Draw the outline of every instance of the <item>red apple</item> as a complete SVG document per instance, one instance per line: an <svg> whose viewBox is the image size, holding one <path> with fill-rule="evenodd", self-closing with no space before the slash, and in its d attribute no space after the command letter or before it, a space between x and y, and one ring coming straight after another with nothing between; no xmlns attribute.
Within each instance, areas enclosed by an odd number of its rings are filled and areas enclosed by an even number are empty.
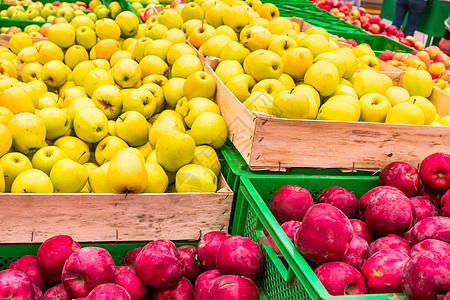
<svg viewBox="0 0 450 300"><path fill-rule="evenodd" d="M47 300L71 300L71 298L69 294L67 293L62 284L60 284L48 289L44 294L44 299Z"/></svg>
<svg viewBox="0 0 450 300"><path fill-rule="evenodd" d="M365 262L369 256L369 246L366 240L354 234L342 259L342 261L352 266L360 271Z"/></svg>
<svg viewBox="0 0 450 300"><path fill-rule="evenodd" d="M301 225L301 222L297 221L289 221L282 224L281 227L291 241L294 243L294 240L295 234L298 229Z"/></svg>
<svg viewBox="0 0 450 300"><path fill-rule="evenodd" d="M414 48L420 51L424 49L424 44L421 42L417 41L416 43L415 41Z"/></svg>
<svg viewBox="0 0 450 300"><path fill-rule="evenodd" d="M445 242L450 243L450 218L441 216L436 216L432 217L426 218L416 223L412 229L410 238L413 245L426 239L436 239L441 240Z"/></svg>
<svg viewBox="0 0 450 300"><path fill-rule="evenodd" d="M447 54L443 53L439 53L433 58L434 62L440 62L444 63L445 67L446 68L450 67L450 58Z"/></svg>
<svg viewBox="0 0 450 300"><path fill-rule="evenodd" d="M234 275L223 275L218 278L212 283L208 300L220 300L224 299L243 300L259 300L259 294L258 289L256 285L252 280L242 276Z"/></svg>
<svg viewBox="0 0 450 300"><path fill-rule="evenodd" d="M420 188L419 186L418 196L421 196L430 201L436 206L439 206L440 204L440 199L442 196L442 194L440 193L435 193L435 191L430 191L430 189L422 184L421 184Z"/></svg>
<svg viewBox="0 0 450 300"><path fill-rule="evenodd" d="M418 190L420 180L418 170L413 166L407 163L403 162L393 162L384 167L379 176L379 180L378 181L380 186L392 186L397 188L403 192L406 196L411 197L416 195Z"/></svg>
<svg viewBox="0 0 450 300"><path fill-rule="evenodd" d="M392 60L394 55L394 53L393 52L389 50L385 50L384 52L379 55L379 59L383 60L384 61Z"/></svg>
<svg viewBox="0 0 450 300"><path fill-rule="evenodd" d="M309 208L314 204L311 194L308 190L295 185L288 185L281 188L275 193L273 194L268 203L268 207L269 209L280 224L289 221L293 220L297 221L301 221Z"/></svg>
<svg viewBox="0 0 450 300"><path fill-rule="evenodd" d="M362 196L361 197L359 201L359 218L362 220L366 219L365 218L365 214L370 198L370 196L374 193L378 191L387 190L389 190L403 194L399 189L391 186L379 186L370 190Z"/></svg>
<svg viewBox="0 0 450 300"><path fill-rule="evenodd" d="M205 270L216 269L216 258L217 252L222 243L227 239L231 237L228 233L219 231L213 231L205 234L199 242L198 247L198 258L200 262L201 268Z"/></svg>
<svg viewBox="0 0 450 300"><path fill-rule="evenodd" d="M425 62L425 61L430 60L430 58L427 52L426 52L422 50L421 51L417 51L417 53L415 55L421 59L421 60Z"/></svg>
<svg viewBox="0 0 450 300"><path fill-rule="evenodd" d="M141 281L139 277L133 268L126 266L116 266L115 268L114 283L119 285L123 287L128 293L131 299L132 300L141 300L145 299L145 296L147 292L147 288L145 284Z"/></svg>
<svg viewBox="0 0 450 300"><path fill-rule="evenodd" d="M17 33L21 32L23 31L19 28L15 26L11 26L5 33L7 35L13 35Z"/></svg>
<svg viewBox="0 0 450 300"><path fill-rule="evenodd" d="M373 240L373 236L370 230L367 225L367 224L360 220L356 219L350 219L351 227L352 225L354 235L356 235L362 238L368 242L370 244Z"/></svg>
<svg viewBox="0 0 450 300"><path fill-rule="evenodd" d="M351 46L356 47L357 45L356 41L353 39L346 39L346 42L351 45Z"/></svg>
<svg viewBox="0 0 450 300"><path fill-rule="evenodd" d="M332 8L330 5L324 4L322 8L323 9L331 12Z"/></svg>
<svg viewBox="0 0 450 300"><path fill-rule="evenodd" d="M365 15L362 15L360 18L360 20L362 24L369 23L369 17Z"/></svg>
<svg viewBox="0 0 450 300"><path fill-rule="evenodd" d="M423 62L425 63L427 70L429 67L433 62L432 60L431 60L427 60ZM437 76L434 76L435 75L430 73L431 76L432 74L432 78L433 76L435 77ZM434 77L433 79L435 79Z"/></svg>
<svg viewBox="0 0 450 300"><path fill-rule="evenodd" d="M338 17L342 19L345 17L345 14L341 12L337 12L339 13L336 13L336 17Z"/></svg>
<svg viewBox="0 0 450 300"><path fill-rule="evenodd" d="M415 197L411 197L410 200L412 203L415 209L417 221L419 221L423 219L428 217L437 216L438 214L437 210L433 203L429 200L421 196L417 196Z"/></svg>
<svg viewBox="0 0 450 300"><path fill-rule="evenodd" d="M322 191L319 195L317 199L317 203L327 203L332 205L336 207L342 211L348 218L353 218L356 216L358 209L358 198L352 193L345 189L337 186L333 186Z"/></svg>
<svg viewBox="0 0 450 300"><path fill-rule="evenodd" d="M13 269L21 271L28 275L34 284L39 287L39 289L45 292L48 288L50 283L49 281L41 271L37 262L36 256L29 255L25 255L13 262L8 266L8 269Z"/></svg>
<svg viewBox="0 0 450 300"><path fill-rule="evenodd" d="M404 38L402 37L400 37L400 41L399 42L409 47L411 46L410 42Z"/></svg>
<svg viewBox="0 0 450 300"><path fill-rule="evenodd" d="M446 243L446 242L434 239L427 239L418 243L412 247L410 256L412 257L417 254L426 251L430 251L439 252L443 254L447 254L450 253L450 244Z"/></svg>
<svg viewBox="0 0 450 300"><path fill-rule="evenodd" d="M396 31L398 30L396 26L395 25L391 25L386 27L386 32L388 32L390 34L395 35Z"/></svg>
<svg viewBox="0 0 450 300"><path fill-rule="evenodd" d="M362 16L366 15L367 13L365 8L361 7L358 8L358 9Z"/></svg>
<svg viewBox="0 0 450 300"><path fill-rule="evenodd" d="M432 45L427 47L423 50L426 51L428 53L431 59L435 59L433 58L440 53L442 53L442 52L439 47Z"/></svg>
<svg viewBox="0 0 450 300"><path fill-rule="evenodd" d="M173 0L170 5L171 8L175 8L174 7L179 4L184 4L187 2L184 0Z"/></svg>
<svg viewBox="0 0 450 300"><path fill-rule="evenodd" d="M61 2L59 1L55 1L51 4L54 6L59 7L61 4Z"/></svg>
<svg viewBox="0 0 450 300"><path fill-rule="evenodd" d="M413 36L407 36L405 39L408 41L411 47L414 46L415 42L416 42Z"/></svg>
<svg viewBox="0 0 450 300"><path fill-rule="evenodd" d="M49 28L52 24L50 23L47 23L43 24L38 32L41 33L43 37L47 37L47 33Z"/></svg>
<svg viewBox="0 0 450 300"><path fill-rule="evenodd" d="M365 214L365 219L368 226L372 232L378 235L386 235L392 233L397 234L401 234L409 230L415 222L416 219L414 207L409 199L402 193L390 190L380 190L373 193L370 197L368 205Z"/></svg>
<svg viewBox="0 0 450 300"><path fill-rule="evenodd" d="M122 266L128 266L134 268L134 264L137 256L142 249L142 247L138 247L140 248L135 248L131 250L125 255L124 260L122 264Z"/></svg>
<svg viewBox="0 0 450 300"><path fill-rule="evenodd" d="M441 73L441 76L440 74L439 78L444 80L448 82L450 82L450 68Z"/></svg>
<svg viewBox="0 0 450 300"><path fill-rule="evenodd" d="M41 300L45 299L43 297L43 293L41 289L36 285L33 282L33 287L35 295L34 299L32 300Z"/></svg>
<svg viewBox="0 0 450 300"><path fill-rule="evenodd" d="M386 24L382 22L379 23L380 29L380 31L383 32L386 28Z"/></svg>
<svg viewBox="0 0 450 300"><path fill-rule="evenodd" d="M439 191L443 192L450 188L450 155L446 153L435 153L428 156L422 161L419 172L423 183L427 186L439 192Z"/></svg>
<svg viewBox="0 0 450 300"><path fill-rule="evenodd" d="M69 236L65 235L59 235L50 238L43 242L39 248L37 252L37 261L40 269L45 276L52 281L57 283L61 282L61 275L66 259L73 253L82 247Z"/></svg>
<svg viewBox="0 0 450 300"><path fill-rule="evenodd" d="M381 28L380 28L379 24L371 24L369 28L369 31L375 34L379 34L381 32Z"/></svg>
<svg viewBox="0 0 450 300"><path fill-rule="evenodd" d="M184 266L176 246L171 241L165 240L157 240L146 244L138 255L135 262L135 269L142 281L147 285L158 288L167 288L175 285L180 281L184 274Z"/></svg>
<svg viewBox="0 0 450 300"><path fill-rule="evenodd" d="M350 23L353 25L358 26L356 27L361 27L361 22L358 20L354 20Z"/></svg>
<svg viewBox="0 0 450 300"><path fill-rule="evenodd" d="M398 250L393 250L382 250L369 257L362 269L362 273L367 280L367 283L370 293L398 293L402 292L401 281L402 270L404 266L409 259L408 255L402 251Z"/></svg>
<svg viewBox="0 0 450 300"><path fill-rule="evenodd" d="M448 292L443 299L444 300L450 300L450 292Z"/></svg>
<svg viewBox="0 0 450 300"><path fill-rule="evenodd" d="M194 300L194 289L192 284L187 278L183 277L176 285L168 288L162 289L153 289L153 300L166 300L170 299L185 300Z"/></svg>
<svg viewBox="0 0 450 300"><path fill-rule="evenodd" d="M30 300L34 299L35 295L33 284L29 276L23 272L18 270L11 269L7 269L0 272L0 299L11 299Z"/></svg>
<svg viewBox="0 0 450 300"><path fill-rule="evenodd" d="M224 275L228 274L237 275L241 275L249 278L255 280L261 275L264 267L264 256L260 246L249 238L238 236L233 236L223 242L217 252L216 263L218 271Z"/></svg>
<svg viewBox="0 0 450 300"><path fill-rule="evenodd" d="M369 256L371 256L377 252L384 250L397 250L405 252L409 257L409 255L411 247L408 241L405 239L397 235L393 234L392 234L387 235L387 236L379 238L373 242L369 244Z"/></svg>
<svg viewBox="0 0 450 300"><path fill-rule="evenodd" d="M86 300L104 300L108 299L121 300L131 300L131 298L129 294L124 287L114 283L105 283L95 287L89 294L86 298Z"/></svg>
<svg viewBox="0 0 450 300"><path fill-rule="evenodd" d="M324 263L313 271L329 293L334 296L343 295L361 295L367 293L367 287L363 276L357 269L343 262L336 261Z"/></svg>
<svg viewBox="0 0 450 300"><path fill-rule="evenodd" d="M198 249L194 246L189 245L185 245L178 248L178 251L180 255L180 257L183 262L185 269L184 276L192 282L194 283L196 279L199 275L201 272L200 267L200 263L198 259Z"/></svg>
<svg viewBox="0 0 450 300"><path fill-rule="evenodd" d="M399 42L399 38L397 36L393 35L389 37L391 38L391 39L395 41Z"/></svg>
<svg viewBox="0 0 450 300"><path fill-rule="evenodd" d="M342 6L339 8L340 12L345 13L343 14L348 15L350 11L350 9L346 6Z"/></svg>
<svg viewBox="0 0 450 300"><path fill-rule="evenodd" d="M398 30L397 30L395 34L396 37L399 38L399 39L404 37L404 33L402 31Z"/></svg>
<svg viewBox="0 0 450 300"><path fill-rule="evenodd" d="M223 275L218 271L214 269L213 270L209 270L204 272L198 276L195 282L194 289L194 300L201 300L208 299L209 295L209 291L214 280L218 278Z"/></svg>
<svg viewBox="0 0 450 300"><path fill-rule="evenodd" d="M57 17L54 19L53 20L52 24L65 23L70 23L67 21L68 20L62 17Z"/></svg>
<svg viewBox="0 0 450 300"><path fill-rule="evenodd" d="M104 283L111 283L114 281L115 265L111 255L105 249L97 247L86 247L78 250L68 257L64 265L61 278L64 288L72 297L85 297L97 286Z"/></svg>
<svg viewBox="0 0 450 300"><path fill-rule="evenodd" d="M372 24L370 22L366 22L362 24L362 28L367 31L369 31L370 28Z"/></svg>
<svg viewBox="0 0 450 300"><path fill-rule="evenodd" d="M408 299L413 300L420 300L437 299L437 294L443 294L449 289L450 281L450 255L432 251L424 251L413 256L405 265L402 272L401 283L403 291Z"/></svg>
<svg viewBox="0 0 450 300"><path fill-rule="evenodd" d="M319 203L311 207L306 214L300 226L295 235L294 243L297 249L308 259L315 262L324 262L328 261L339 260L343 257L352 238L353 234L353 229L348 219L344 213L332 205L323 203ZM322 234L326 231L326 235Z"/></svg>
<svg viewBox="0 0 450 300"><path fill-rule="evenodd" d="M450 190L449 190L441 197L440 202L441 207L440 211L442 216L450 217Z"/></svg>
<svg viewBox="0 0 450 300"><path fill-rule="evenodd" d="M379 15L372 15L370 18L369 22L373 24L379 24L381 21L381 19Z"/></svg>

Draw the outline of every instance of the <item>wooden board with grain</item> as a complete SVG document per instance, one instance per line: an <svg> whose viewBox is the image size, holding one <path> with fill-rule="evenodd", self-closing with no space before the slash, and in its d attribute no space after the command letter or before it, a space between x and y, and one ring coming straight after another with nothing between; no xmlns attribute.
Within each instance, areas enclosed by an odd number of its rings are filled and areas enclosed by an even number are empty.
<svg viewBox="0 0 450 300"><path fill-rule="evenodd" d="M0 204L2 208L0 212L0 243L39 243L54 235L65 234L69 235L79 242L103 242L148 241L158 239L185 240L197 240L207 232L215 230L227 230L229 223L233 194L221 175L219 181L219 189L217 193L142 194L0 194Z"/></svg>

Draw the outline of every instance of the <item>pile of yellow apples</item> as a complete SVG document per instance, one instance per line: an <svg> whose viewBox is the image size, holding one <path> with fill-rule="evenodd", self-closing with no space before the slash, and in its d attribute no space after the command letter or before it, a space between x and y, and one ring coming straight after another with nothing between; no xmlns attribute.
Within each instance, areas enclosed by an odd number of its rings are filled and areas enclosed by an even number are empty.
<svg viewBox="0 0 450 300"><path fill-rule="evenodd" d="M391 78L379 72L380 64L370 46L363 44L353 48L340 46L338 41L321 28L313 27L301 33L299 24L287 18L279 17L279 12L276 6L270 3L263 4L258 0L241 1L237 0L207 0L201 5L194 2L176 4L147 19L146 24L154 29L159 28L181 29L189 41L204 56L216 57L221 60L215 71L220 79L248 109L285 118L345 121L381 122L403 124L432 125L447 125L446 116L443 122L436 113L435 107L427 98L431 95L433 88L432 78L428 72L419 70L409 72L403 76L403 87L394 87Z"/></svg>
<svg viewBox="0 0 450 300"><path fill-rule="evenodd" d="M137 15L125 10L114 19L105 18L94 23L88 16L82 16L75 22L53 24L48 30L48 39L34 43L28 34L18 33L12 36L8 48L0 47L0 191L15 193L151 193L174 192L215 192L218 187L218 178L221 166L215 150L223 145L227 137L227 128L215 100L216 85L212 76L206 73L194 49L186 43L185 34L179 30L152 30L151 26L140 24Z"/></svg>

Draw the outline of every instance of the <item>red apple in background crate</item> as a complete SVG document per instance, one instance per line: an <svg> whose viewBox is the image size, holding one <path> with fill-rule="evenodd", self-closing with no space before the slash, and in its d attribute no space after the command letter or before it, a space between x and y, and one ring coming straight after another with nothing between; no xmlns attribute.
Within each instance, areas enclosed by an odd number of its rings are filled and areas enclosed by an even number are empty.
<svg viewBox="0 0 450 300"><path fill-rule="evenodd" d="M28 275L34 284L42 291L46 291L51 283L49 281L42 272L38 265L36 256L27 255L22 257L11 263L8 267L8 269L13 269L21 271Z"/></svg>
<svg viewBox="0 0 450 300"><path fill-rule="evenodd" d="M138 247L131 250L126 254L123 261L122 266L128 266L134 268L134 264L137 256L142 249L142 247Z"/></svg>
<svg viewBox="0 0 450 300"><path fill-rule="evenodd" d="M255 300L259 299L259 294L258 289L255 283L251 280L243 276L235 275L223 275L218 278L212 283L209 294L209 300L220 300L224 299L243 300Z"/></svg>
<svg viewBox="0 0 450 300"><path fill-rule="evenodd" d="M379 176L379 186L392 186L397 188L401 190L406 196L411 197L416 195L418 191L420 178L418 170L413 166L407 163L401 162L394 162L384 167Z"/></svg>
<svg viewBox="0 0 450 300"><path fill-rule="evenodd" d="M105 283L97 286L92 290L86 298L86 300L103 300L107 299L124 300L131 300L131 298L125 288L117 284L113 283Z"/></svg>
<svg viewBox="0 0 450 300"><path fill-rule="evenodd" d="M354 267L359 271L361 271L361 269L364 264L369 256L369 246L366 240L354 234L352 238L342 259L342 261Z"/></svg>
<svg viewBox="0 0 450 300"><path fill-rule="evenodd" d="M185 268L184 276L188 279L193 283L195 282L196 278L200 275L201 271L200 267L200 263L198 259L198 250L195 246L187 245L185 246L178 247L178 251L181 259Z"/></svg>
<svg viewBox="0 0 450 300"><path fill-rule="evenodd" d="M63 286L63 284L59 284L47 290L44 294L44 299L49 300L71 300L71 298L69 294L66 291Z"/></svg>
<svg viewBox="0 0 450 300"><path fill-rule="evenodd" d="M285 222L294 220L297 221L301 221L310 207L314 205L312 197L308 190L295 185L288 185L279 189L271 198L268 204L269 209L280 224Z"/></svg>
<svg viewBox="0 0 450 300"><path fill-rule="evenodd" d="M200 263L201 267L205 270L216 269L216 260L217 252L222 243L226 240L232 236L227 233L220 231L215 231L205 234L199 242L198 247L198 256Z"/></svg>
<svg viewBox="0 0 450 300"><path fill-rule="evenodd" d="M416 213L416 217L417 221L419 221L425 218L438 215L438 212L434 204L429 200L422 196L418 196L414 197L410 197L410 200L414 207Z"/></svg>
<svg viewBox="0 0 450 300"><path fill-rule="evenodd" d="M130 296L131 300L141 300L145 299L145 296L147 292L147 286L142 282L134 269L128 266L116 266L115 268L114 283L119 285L123 287L127 291Z"/></svg>
<svg viewBox="0 0 450 300"><path fill-rule="evenodd" d="M187 300L193 299L194 293L193 285L186 277L182 277L180 281L175 285L171 287L163 289L154 289L153 294L153 300L177 299Z"/></svg>
<svg viewBox="0 0 450 300"><path fill-rule="evenodd" d="M411 249L410 256L412 257L417 254L423 252L428 251L439 252L443 254L446 254L450 253L450 244L443 241L438 240L434 239L426 239L414 245Z"/></svg>
<svg viewBox="0 0 450 300"><path fill-rule="evenodd" d="M425 158L422 162L420 166L420 177L424 185L438 192L443 192L447 191L450 187L450 155L446 153L434 153Z"/></svg>
<svg viewBox="0 0 450 300"><path fill-rule="evenodd" d="M353 229L353 233L367 241L370 244L373 240L373 235L366 223L360 220L356 219L349 219L350 222Z"/></svg>
<svg viewBox="0 0 450 300"><path fill-rule="evenodd" d="M437 216L433 217L430 217L417 222L411 230L410 239L413 244L420 242L426 239L436 239L441 240L445 242L450 243L450 218L441 216Z"/></svg>
<svg viewBox="0 0 450 300"><path fill-rule="evenodd" d="M215 269L211 270L209 270L204 272L198 276L195 282L194 289L194 300L199 300L208 299L209 293L211 286L215 279L216 279L223 275L218 271Z"/></svg>
<svg viewBox="0 0 450 300"><path fill-rule="evenodd" d="M328 262L321 265L313 271L331 295L359 295L367 293L367 289L366 285L365 280L361 273L353 267L343 262Z"/></svg>
<svg viewBox="0 0 450 300"><path fill-rule="evenodd" d="M373 242L369 245L369 256L371 256L377 252L383 250L397 250L402 251L409 256L410 252L410 244L403 238L395 234L390 234L386 236L379 238Z"/></svg>
<svg viewBox="0 0 450 300"><path fill-rule="evenodd" d="M12 269L7 269L0 272L0 299L34 299L35 295L33 284L31 280L28 275L21 271Z"/></svg>
<svg viewBox="0 0 450 300"><path fill-rule="evenodd" d="M319 195L317 199L316 203L327 203L332 205L336 207L342 211L348 218L355 218L358 210L358 198L352 194L352 193L345 189L337 186L333 186L322 191Z"/></svg>

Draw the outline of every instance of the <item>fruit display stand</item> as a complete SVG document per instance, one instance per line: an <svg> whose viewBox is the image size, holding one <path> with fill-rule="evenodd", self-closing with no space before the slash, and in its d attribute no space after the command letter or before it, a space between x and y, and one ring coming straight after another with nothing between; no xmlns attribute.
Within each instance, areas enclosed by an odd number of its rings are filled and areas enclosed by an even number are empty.
<svg viewBox="0 0 450 300"><path fill-rule="evenodd" d="M327 299L332 300L345 299L366 300L373 299L386 300L394 294L378 294L335 296L331 296L326 290L303 257L295 248L293 244L288 238L268 208L266 204L274 192L285 185L297 185L309 190L314 199L326 188L333 186L339 186L351 191L358 197L377 185L377 177L364 176L344 177L285 175L287 176L266 176L244 176L237 196L238 200L232 229L232 233L241 232L254 232L259 238L261 244L265 246L268 255L272 257L271 260L279 263L266 268L263 285L272 287L266 291L271 299ZM277 255L264 236L263 228L265 228L287 262L288 267L282 264ZM396 295L404 297L401 293ZM265 218L259 218L262 214ZM253 215L256 210L256 216ZM250 224L248 219L252 220Z"/></svg>
<svg viewBox="0 0 450 300"><path fill-rule="evenodd" d="M228 137L242 155L252 171L261 170L284 171L288 168L302 167L315 168L335 168L349 170L379 169L393 161L404 161L416 166L426 156L434 152L450 152L450 146L445 142L450 136L450 129L443 127L374 123L333 121L325 121L277 118L273 116L256 112L250 112L231 92L216 75L211 65L205 64L205 70L213 76L217 85L217 101L228 128ZM450 97L434 88L430 99L437 107L437 111L442 115L446 114L443 107L440 103L448 103ZM401 73L387 73L394 77L394 84L400 83Z"/></svg>
<svg viewBox="0 0 450 300"><path fill-rule="evenodd" d="M66 234L81 242L117 242L151 240L163 238L169 238L175 240L197 240L206 232L214 230L227 230L233 197L233 193L222 176L219 178L217 193L144 194L6 194L0 195L0 202L4 208L0 214L0 219L5 221L0 236L1 243L35 243L42 242L51 236L59 234Z"/></svg>

